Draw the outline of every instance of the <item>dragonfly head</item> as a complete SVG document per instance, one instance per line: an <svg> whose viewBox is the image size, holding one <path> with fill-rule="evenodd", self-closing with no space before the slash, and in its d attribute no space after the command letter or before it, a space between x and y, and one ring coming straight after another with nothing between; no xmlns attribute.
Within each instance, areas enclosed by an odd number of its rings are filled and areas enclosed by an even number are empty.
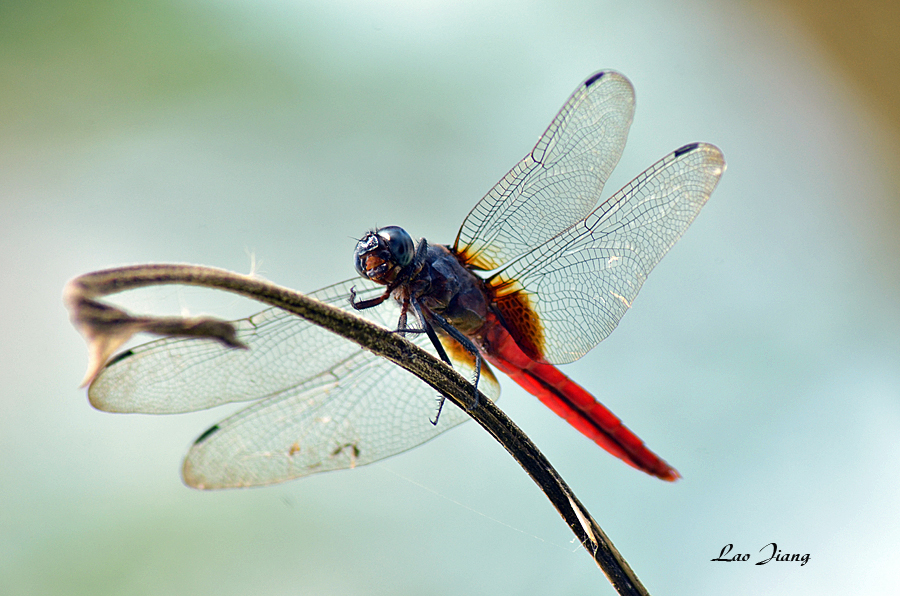
<svg viewBox="0 0 900 596"><path fill-rule="evenodd" d="M369 232L358 242L354 252L354 261L357 272L363 277L384 285L388 285L395 281L400 272L412 262L415 250L413 240L405 230L396 226L388 226Z"/></svg>

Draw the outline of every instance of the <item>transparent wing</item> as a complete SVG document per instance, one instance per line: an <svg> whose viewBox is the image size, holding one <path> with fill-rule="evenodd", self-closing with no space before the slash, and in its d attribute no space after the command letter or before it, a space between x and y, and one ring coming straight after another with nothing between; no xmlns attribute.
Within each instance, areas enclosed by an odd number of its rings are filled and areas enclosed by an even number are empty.
<svg viewBox="0 0 900 596"><path fill-rule="evenodd" d="M269 484L317 472L371 463L420 444L469 418L462 411L447 403L436 426L430 423L436 413L437 393L428 385L390 362L361 349L357 345L274 307L237 322L238 337L250 350L229 349L209 340L165 338L135 348L112 360L88 390L91 402L100 409L119 412L174 413L203 409L230 402L255 400L253 404L211 428L196 441L184 462L185 482L204 489ZM330 286L310 295L317 299L349 309L349 288L355 285L361 300L381 294L384 288L361 279ZM359 313L391 330L397 324L400 309L392 299L382 305ZM450 353L456 370L470 379L474 374L474 361L458 348ZM484 370L478 388L493 401L499 396L499 386L492 372ZM409 339L433 352L424 335L409 335Z"/></svg>
<svg viewBox="0 0 900 596"><path fill-rule="evenodd" d="M263 400L225 420L208 431L192 446L185 460L183 474L186 483L199 488L223 488L271 484L315 473L364 465L414 447L469 418L463 411L447 402L436 425L431 424L437 410L437 393L414 376L384 359L360 350L354 357L299 389L291 389ZM479 383L482 392L496 393L496 380Z"/></svg>
<svg viewBox="0 0 900 596"><path fill-rule="evenodd" d="M164 414L194 411L232 402L254 400L300 386L309 379L338 365L361 350L358 346L280 309L270 308L235 323L238 338L251 348L247 350L226 349L217 341L186 338L163 338L134 348L114 357L89 388L89 399L94 406L104 411ZM350 311L349 290L355 285L361 298L370 298L383 292L384 288L361 278L329 286L310 294L314 298ZM357 313L387 328L395 328L399 317L399 308L394 301L389 300L379 307ZM424 345L423 338L410 336L411 340Z"/></svg>
<svg viewBox="0 0 900 596"><path fill-rule="evenodd" d="M605 183L621 156L634 112L634 93L631 83L620 73L606 71L593 74L573 93L530 153L509 172L472 210L463 223L453 248L474 268L485 270L495 269L550 238L586 216L596 205Z"/></svg>
<svg viewBox="0 0 900 596"><path fill-rule="evenodd" d="M555 365L577 360L611 333L631 304L648 274L684 232L712 193L726 165L719 148L706 144L692 144L678 149L649 168L581 221L511 263L489 281L497 295L497 305L508 321L522 320L522 304L528 305L537 315L539 323L510 330L520 346L534 346L532 357L541 357ZM530 337L515 337L528 332Z"/></svg>

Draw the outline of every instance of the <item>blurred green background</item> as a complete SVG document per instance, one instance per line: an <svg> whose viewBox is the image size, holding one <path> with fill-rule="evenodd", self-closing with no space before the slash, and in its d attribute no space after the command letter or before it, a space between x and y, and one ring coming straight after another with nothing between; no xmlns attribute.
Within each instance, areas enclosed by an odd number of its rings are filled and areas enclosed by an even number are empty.
<svg viewBox="0 0 900 596"><path fill-rule="evenodd" d="M371 466L261 489L205 493L180 484L180 459L193 439L228 409L173 417L119 416L93 411L78 387L87 353L61 304L62 285L73 276L109 266L149 262L192 262L247 272L253 267L276 283L307 291L352 276L353 239L374 225L398 225L436 242L450 242L467 211L531 146L576 84L597 68L619 69L635 83L638 105L628 147L605 193L610 194L664 154L690 141L709 141L723 148L729 169L701 216L655 271L615 334L566 372L592 391L685 477L672 486L641 474L605 454L509 381L500 405L533 437L654 594L752 594L895 593L900 583L892 565L900 532L897 428L900 423L900 273L897 263L899 109L897 8L888 2L842 6L718 1L418 2L161 1L0 3L0 306L0 594L613 594L612 589L538 490L507 455L472 423L408 453ZM117 303L140 312L203 312L234 318L255 312L254 303L192 289L167 288L122 296ZM810 553L810 562L752 565L771 541L786 553ZM710 562L728 542L751 562Z"/></svg>

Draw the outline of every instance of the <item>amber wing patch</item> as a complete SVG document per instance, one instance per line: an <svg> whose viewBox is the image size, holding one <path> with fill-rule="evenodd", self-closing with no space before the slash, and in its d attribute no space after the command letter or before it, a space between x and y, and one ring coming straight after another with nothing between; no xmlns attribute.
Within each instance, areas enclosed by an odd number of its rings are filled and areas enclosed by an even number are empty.
<svg viewBox="0 0 900 596"><path fill-rule="evenodd" d="M516 282L505 280L492 287L494 295L494 305L501 317L504 325L517 344L528 357L538 361L544 361L544 331L540 318L536 312L530 295Z"/></svg>
<svg viewBox="0 0 900 596"><path fill-rule="evenodd" d="M455 245L450 249L458 260L466 267L471 270L487 271L497 269L501 264L490 257L484 249L477 250L470 246L459 251ZM457 244L460 238L457 238Z"/></svg>

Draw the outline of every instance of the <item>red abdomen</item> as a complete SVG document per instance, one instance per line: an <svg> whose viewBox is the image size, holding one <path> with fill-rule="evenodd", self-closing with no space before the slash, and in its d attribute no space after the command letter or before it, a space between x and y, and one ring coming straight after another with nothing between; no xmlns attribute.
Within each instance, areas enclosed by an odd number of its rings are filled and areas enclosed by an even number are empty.
<svg viewBox="0 0 900 596"><path fill-rule="evenodd" d="M582 433L607 451L636 468L667 481L673 481L681 477L678 472L644 445L643 441L621 423L617 417L583 388L574 382L551 364L536 361L528 357L518 346L507 330L495 319L488 324L484 339L490 351L484 354L485 359L520 385Z"/></svg>

